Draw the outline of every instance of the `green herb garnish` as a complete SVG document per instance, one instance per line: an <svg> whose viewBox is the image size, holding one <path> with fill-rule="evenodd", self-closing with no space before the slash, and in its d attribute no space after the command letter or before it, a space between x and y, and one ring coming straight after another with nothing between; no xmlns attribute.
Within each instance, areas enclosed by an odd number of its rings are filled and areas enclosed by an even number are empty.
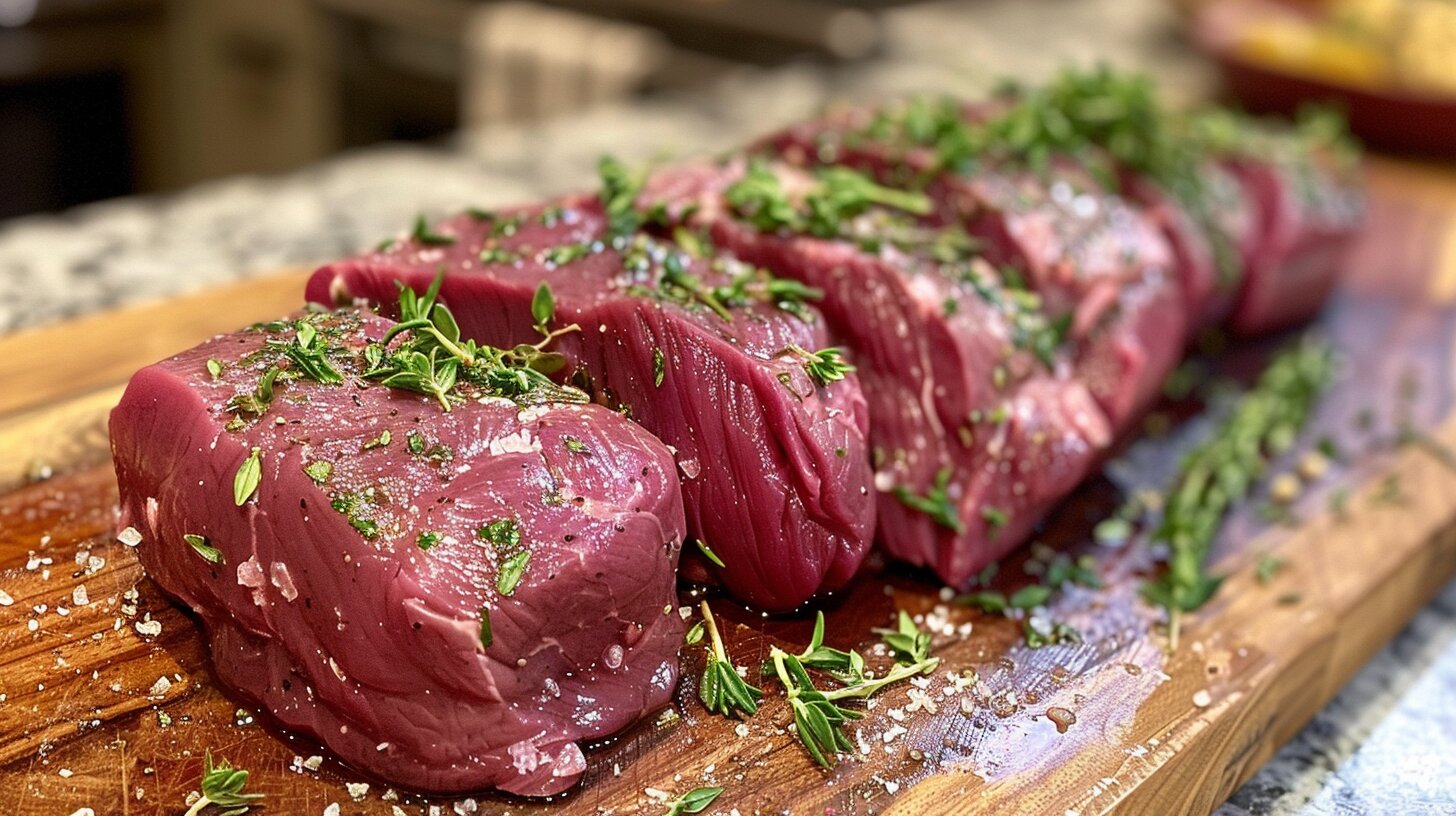
<svg viewBox="0 0 1456 816"><path fill-rule="evenodd" d="M788 350L801 358L803 368L813 382L822 387L843 380L847 374L856 370L854 366L843 359L843 349L836 347L828 347L815 352L811 352L796 345L790 345Z"/></svg>
<svg viewBox="0 0 1456 816"><path fill-rule="evenodd" d="M265 797L262 793L243 793L249 777L249 771L234 768L224 759L214 764L209 748L205 753L202 778L200 784L201 796L186 812L183 816L197 816L210 805L219 808L218 816L241 816L253 808L255 803Z"/></svg>
<svg viewBox="0 0 1456 816"><path fill-rule="evenodd" d="M218 360L214 358L209 358L206 362L206 369L213 380L219 379L223 370L223 364Z"/></svg>
<svg viewBox="0 0 1456 816"><path fill-rule="evenodd" d="M709 639L709 647L704 671L699 686L699 697L708 711L730 717L756 714L762 695L761 690L749 684L738 674L728 656L714 618L705 600L701 605L703 619Z"/></svg>
<svg viewBox="0 0 1456 816"><path fill-rule="evenodd" d="M823 767L833 767L838 752L850 750L851 746L843 730L845 723L863 716L861 712L840 706L837 701L868 698L886 686L932 671L939 665L939 658L930 657L930 636L916 627L909 615L902 610L897 616L897 627L892 630L877 630L896 657L896 663L881 677L872 677L865 670L863 657L857 652L847 652L823 646L824 624L822 612L816 616L816 626L808 648L800 654L790 654L776 647L771 648L769 667L787 692L797 734L814 760ZM807 668L822 671L841 683L842 687L826 690L817 689L808 673Z"/></svg>
<svg viewBox="0 0 1456 816"><path fill-rule="evenodd" d="M201 535L193 534L183 534L184 541L189 544L198 555L210 563L217 565L224 563L224 557L220 550L213 546L207 538Z"/></svg>
<svg viewBox="0 0 1456 816"><path fill-rule="evenodd" d="M456 241L455 236L434 232L421 213L415 219L410 236L412 240L424 246L444 246L453 245Z"/></svg>
<svg viewBox="0 0 1456 816"><path fill-rule="evenodd" d="M416 540L416 543L419 549L427 551L440 543L442 536L441 532L428 530L419 533Z"/></svg>
<svg viewBox="0 0 1456 816"><path fill-rule="evenodd" d="M236 394L228 401L225 407L228 411L239 415L248 414L260 416L266 413L274 397L274 384L281 371L277 366L270 366L260 380L256 388L252 393Z"/></svg>
<svg viewBox="0 0 1456 816"><path fill-rule="evenodd" d="M1255 569L1256 578L1261 585L1267 585L1272 582L1276 574L1287 566L1287 562L1282 558L1266 552L1260 556Z"/></svg>
<svg viewBox="0 0 1456 816"><path fill-rule="evenodd" d="M544 350L546 345L560 335L580 329L574 324L548 333L540 343L504 349L478 345L472 340L462 339L460 329L447 306L435 302L444 279L443 269L422 296L402 284L399 302L400 320L381 340L365 349L366 378L380 380L385 386L415 391L433 396L447 412L460 397L452 392L459 382L468 382L490 395L510 398L524 405L551 402L586 403L590 398L580 390L556 384L549 376L567 363L562 355ZM408 339L391 351L387 349L393 337L408 335Z"/></svg>
<svg viewBox="0 0 1456 816"><path fill-rule="evenodd" d="M479 637L482 649L487 649L493 644L493 633L489 607L482 607L481 612L481 622L479 630Z"/></svg>
<svg viewBox="0 0 1456 816"><path fill-rule="evenodd" d="M686 630L684 638L685 645L695 645L703 640L705 633L705 628L704 624L701 620L696 622Z"/></svg>
<svg viewBox="0 0 1456 816"><path fill-rule="evenodd" d="M551 336L549 325L555 318L555 305L554 296L551 288L547 282L542 281L534 292L530 307L536 331L544 336Z"/></svg>
<svg viewBox="0 0 1456 816"><path fill-rule="evenodd" d="M951 469L947 467L938 472L935 482L924 496L914 495L905 486L896 486L892 494L903 504L909 508L925 514L938 524L959 534L964 534L967 530L959 516L958 509L948 494L949 481L952 474Z"/></svg>
<svg viewBox="0 0 1456 816"><path fill-rule="evenodd" d="M699 551L712 563L721 568L726 566L720 557L701 539L696 539L695 543Z"/></svg>
<svg viewBox="0 0 1456 816"><path fill-rule="evenodd" d="M667 803L668 809L664 816L683 816L687 814L699 814L711 805L725 790L721 787L698 787Z"/></svg>
<svg viewBox="0 0 1456 816"><path fill-rule="evenodd" d="M521 549L511 554L500 564L496 586L499 593L507 596L512 595L524 576L532 556L531 550Z"/></svg>
<svg viewBox="0 0 1456 816"><path fill-rule="evenodd" d="M235 505L241 507L254 493L260 484L262 472L261 467L261 448L253 447L250 454L240 465L235 474L234 485L234 497Z"/></svg>
<svg viewBox="0 0 1456 816"><path fill-rule="evenodd" d="M1249 493L1271 458L1287 449L1312 410L1314 402L1332 376L1334 363L1328 346L1306 339L1275 358L1252 389L1242 397L1211 439L1188 454L1167 497L1163 519L1151 538L1168 547L1167 571L1142 586L1143 598L1168 610L1169 647L1176 651L1182 614L1199 609L1216 591L1224 579L1206 572L1205 562L1222 518L1231 506Z"/></svg>
<svg viewBox="0 0 1456 816"><path fill-rule="evenodd" d="M333 471L333 467L331 463L325 460L316 460L303 467L304 472L317 484L322 485L330 479Z"/></svg>
<svg viewBox="0 0 1456 816"><path fill-rule="evenodd" d="M599 196L608 219L608 231L612 237L626 236L642 225L643 217L636 205L636 201L641 192L645 179L645 175L634 175L618 160L610 156L604 156L599 159L598 168L602 188Z"/></svg>

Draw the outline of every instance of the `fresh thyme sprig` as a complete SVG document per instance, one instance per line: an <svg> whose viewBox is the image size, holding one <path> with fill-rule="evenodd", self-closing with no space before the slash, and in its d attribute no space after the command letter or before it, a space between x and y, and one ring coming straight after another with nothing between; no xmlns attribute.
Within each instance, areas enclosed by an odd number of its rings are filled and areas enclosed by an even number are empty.
<svg viewBox="0 0 1456 816"><path fill-rule="evenodd" d="M724 194L725 201L734 212L758 229L771 232L781 230L824 238L843 237L851 220L877 206L915 215L928 215L932 209L932 201L922 193L881 186L865 175L844 167L830 167L820 172L817 184L804 195L801 204L797 205L790 199L777 176L767 164L754 160L746 169L744 177L729 187Z"/></svg>
<svg viewBox="0 0 1456 816"><path fill-rule="evenodd" d="M444 304L436 302L445 275L442 269L422 296L402 284L399 299L400 322L391 328L378 343L370 344L364 351L365 378L378 379L385 386L433 395L447 412L459 397L451 392L463 380L489 393L525 403L556 402L587 403L588 396L576 389L559 385L548 377L565 366L565 356L544 350L549 343L561 335L580 330L576 324L545 332L545 338L533 345L522 344L509 349L477 345L473 340L463 339L452 313ZM393 338L405 335L409 337L392 351L388 349Z"/></svg>
<svg viewBox="0 0 1456 816"><path fill-rule="evenodd" d="M822 387L843 380L847 374L856 370L855 366L844 360L842 348L829 347L813 352L796 345L790 345L785 351L799 357L806 373L815 384Z"/></svg>
<svg viewBox="0 0 1456 816"><path fill-rule="evenodd" d="M858 653L838 650L823 646L823 612L818 614L810 645L800 654L791 654L777 647L771 647L769 666L786 691L797 734L814 760L823 767L833 767L838 753L852 749L843 729L845 723L863 717L862 712L840 706L838 701L868 698L885 687L934 670L940 659L930 656L930 636L917 628L909 615L901 610L894 630L877 630L896 657L896 663L881 677L875 677L865 670L864 658ZM810 666L842 683L841 687L825 690L816 687L808 672Z"/></svg>
<svg viewBox="0 0 1456 816"><path fill-rule="evenodd" d="M1169 649L1176 650L1182 615L1200 608L1217 590L1225 577L1209 574L1204 565L1222 518L1232 505L1248 494L1272 457L1288 449L1313 408L1315 400L1333 375L1334 357L1326 344L1305 339L1274 359L1251 390L1242 397L1211 439L1191 452L1184 461L1166 501L1164 515L1152 539L1168 548L1166 572L1145 584L1141 592L1147 600L1168 610Z"/></svg>
<svg viewBox="0 0 1456 816"><path fill-rule="evenodd" d="M219 760L215 765L209 749L205 754L202 778L200 784L201 796L186 812L183 816L197 816L210 806L217 807L216 816L241 816L251 810L257 801L265 798L262 793L243 793L249 777L249 771L234 768L225 760Z"/></svg>
<svg viewBox="0 0 1456 816"><path fill-rule="evenodd" d="M737 672L727 654L708 603L703 601L701 607L709 642L706 664L699 686L699 697L708 711L728 717L743 715L750 716L756 713L763 694L762 690L747 683Z"/></svg>

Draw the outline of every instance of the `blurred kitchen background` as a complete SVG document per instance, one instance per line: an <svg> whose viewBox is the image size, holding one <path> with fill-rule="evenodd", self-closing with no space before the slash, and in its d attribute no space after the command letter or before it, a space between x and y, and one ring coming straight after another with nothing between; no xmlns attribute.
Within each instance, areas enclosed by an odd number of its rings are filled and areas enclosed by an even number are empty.
<svg viewBox="0 0 1456 816"><path fill-rule="evenodd" d="M0 218L45 211L124 194L172 190L226 175L288 171L347 149L387 141L444 140L459 132L476 134L581 114L588 109L630 101L695 98L705 102L763 80L760 94L738 96L751 121L725 128L729 136L804 112L832 97L915 89L962 90L1033 63L1117 52L1122 19L1153 38L1126 52L1135 58L1150 46L1175 54L1181 47L1169 5L1145 2L914 2L910 0L193 0L0 0ZM1049 15L1063 21L1053 33L1043 25Z"/></svg>

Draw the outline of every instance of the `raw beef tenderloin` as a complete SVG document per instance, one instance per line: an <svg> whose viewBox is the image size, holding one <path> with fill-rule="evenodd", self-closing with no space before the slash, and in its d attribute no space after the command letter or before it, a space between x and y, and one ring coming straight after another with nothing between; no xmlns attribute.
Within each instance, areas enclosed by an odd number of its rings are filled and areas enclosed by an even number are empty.
<svg viewBox="0 0 1456 816"><path fill-rule="evenodd" d="M202 617L219 677L290 729L313 735L344 762L391 783L427 791L460 792L494 787L525 795L547 795L569 788L586 768L579 742L606 737L670 701L683 629L676 605L674 578L684 527L675 464L663 445L640 428L601 406L552 402L571 391L533 388L513 401L462 386L449 413L432 397L362 379L360 351L392 325L382 318L353 311L311 314L218 338L136 373L109 422L124 525L141 532L138 553L150 577ZM307 350L324 350L338 382L311 380L321 364ZM256 487L236 472L256 467Z"/></svg>
<svg viewBox="0 0 1456 816"><path fill-rule="evenodd" d="M711 569L736 596L766 610L792 610L816 593L840 587L855 573L873 540L874 512L867 441L868 413L855 375L827 382L811 376L808 355L831 345L827 329L810 300L818 294L718 253L701 236L680 235L680 243L653 239L641 233L614 232L597 197L578 197L547 207L461 215L387 249L325 266L311 280L306 295L313 302L390 301L401 284L423 290L443 268L442 298L453 307L465 336L500 346L540 340L529 306L540 284L547 284L555 302L555 326L580 325L554 341L572 367L565 373L614 407L619 407L674 449L680 465L689 530L723 565L697 559L691 576Z"/></svg>
<svg viewBox="0 0 1456 816"><path fill-rule="evenodd" d="M751 172L768 192L813 189L814 179L789 167L760 165L750 171L739 159L723 165L698 164L669 169L656 174L642 197L642 208L708 227L715 242L740 258L825 291L822 309L835 334L852 349L870 406L876 487L879 492L879 538L891 556L933 569L950 584L963 585L983 567L1016 546L1047 511L1082 479L1109 442L1110 430L1102 412L1083 386L1057 372L1066 368L1058 327L1038 312L1036 295L1008 287L988 264L975 257L958 226L938 228L877 207L840 223L840 237L820 237L786 225L768 230L761 211L745 214L728 205L729 190Z"/></svg>

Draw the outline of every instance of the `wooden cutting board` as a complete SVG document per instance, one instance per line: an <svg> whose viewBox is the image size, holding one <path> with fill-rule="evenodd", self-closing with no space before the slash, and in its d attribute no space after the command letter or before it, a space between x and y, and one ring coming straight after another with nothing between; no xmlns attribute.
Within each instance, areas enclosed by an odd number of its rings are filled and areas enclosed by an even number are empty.
<svg viewBox="0 0 1456 816"><path fill-rule="evenodd" d="M198 782L204 749L250 770L271 814L320 814L336 802L342 814L499 813L663 813L657 792L678 793L714 783L727 789L708 812L827 814L887 813L1172 814L1209 812L1300 728L1456 571L1456 467L1441 446L1456 443L1456 173L1380 160L1371 166L1372 219L1350 277L1318 327L1340 350L1343 371L1298 450L1325 434L1338 441L1345 462L1314 484L1278 524L1260 518L1265 499L1254 499L1227 524L1218 551L1218 568L1230 576L1215 600L1188 621L1179 650L1169 655L1155 613L1136 599L1146 553L1136 545L1113 549L1089 543L1089 528L1120 502L1118 486L1159 485L1189 434L1181 430L1136 444L1060 510L1040 540L1052 549L1094 553L1105 589L1070 589L1055 603L1055 615L1082 630L1084 642L1033 650L1020 643L1020 623L950 605L926 576L877 568L826 606L830 646L868 648L899 607L929 617L943 664L924 690L907 685L886 691L850 730L858 751L830 773L815 767L786 727L787 705L773 690L758 716L743 725L706 714L693 696L703 648L684 650L684 680L674 710L588 752L591 768L582 786L552 804L494 797L427 799L364 782L307 740L276 732L217 688L195 623L143 577L132 551L112 539L116 500L103 420L132 370L211 335L297 306L304 270L0 339L0 659L0 814L179 814ZM755 666L775 643L799 649L810 632L806 616L769 620L718 600L733 656ZM1256 579L1254 565L1267 552L1288 564L1265 584ZM1231 371L1248 367L1260 349L1239 347L1222 358ZM1024 551L1000 570L999 588L1019 585ZM1402 420L1420 431L1416 444L1395 445L1395 429Z"/></svg>

